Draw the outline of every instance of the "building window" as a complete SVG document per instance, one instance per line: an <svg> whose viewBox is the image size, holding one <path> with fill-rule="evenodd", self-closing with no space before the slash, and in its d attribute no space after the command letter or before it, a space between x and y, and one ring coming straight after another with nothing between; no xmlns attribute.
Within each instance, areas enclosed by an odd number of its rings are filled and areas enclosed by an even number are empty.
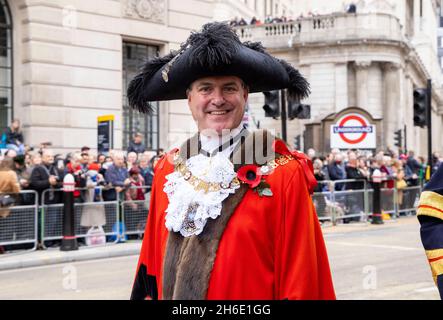
<svg viewBox="0 0 443 320"><path fill-rule="evenodd" d="M13 114L12 111L12 31L11 16L6 0L0 0L0 127L1 133L8 126L12 119Z"/></svg>
<svg viewBox="0 0 443 320"><path fill-rule="evenodd" d="M140 113L137 111L129 107L126 94L128 86L130 82L138 72L143 63L147 59L151 59L158 56L159 48L158 46L127 42L123 42L123 71L122 69L123 78L123 144L122 142L123 149L127 149L133 135L138 132L142 133L144 137L143 142L148 150L152 150L156 151L159 147L159 123L158 102L152 103L153 109L153 113L149 115Z"/></svg>

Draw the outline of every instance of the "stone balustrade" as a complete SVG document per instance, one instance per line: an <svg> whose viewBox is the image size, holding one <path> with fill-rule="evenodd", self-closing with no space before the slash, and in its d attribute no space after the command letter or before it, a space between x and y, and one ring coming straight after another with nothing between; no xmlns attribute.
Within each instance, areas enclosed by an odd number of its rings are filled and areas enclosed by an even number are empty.
<svg viewBox="0 0 443 320"><path fill-rule="evenodd" d="M238 26L234 28L242 41L261 41L266 48L272 49L287 48L297 44L304 44L320 42L340 42L364 40L404 41L405 40L399 20L394 16L382 13L346 14L339 13L299 19L289 22L255 25Z"/></svg>

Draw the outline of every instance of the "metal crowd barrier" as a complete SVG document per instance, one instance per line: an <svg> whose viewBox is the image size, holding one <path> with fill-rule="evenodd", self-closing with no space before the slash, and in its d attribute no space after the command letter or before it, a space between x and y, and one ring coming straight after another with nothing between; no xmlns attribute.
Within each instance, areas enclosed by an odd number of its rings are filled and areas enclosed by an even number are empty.
<svg viewBox="0 0 443 320"><path fill-rule="evenodd" d="M372 213L372 205L373 191L369 182L365 179L345 179L347 180L323 181L318 181L320 191L313 194L312 199L317 211L318 218L322 225L354 222L367 222ZM410 187L400 190L396 190L396 185L394 182L394 188L381 188L381 207L384 213L389 214L391 219L395 220L401 212L405 212L410 213L414 211L421 191L420 187ZM391 179L386 179L382 182L395 181ZM399 194L402 195L400 200Z"/></svg>
<svg viewBox="0 0 443 320"><path fill-rule="evenodd" d="M137 235L139 239L143 237L149 206L149 202L150 192L145 194L145 200L125 200L125 193L128 188L118 194L118 199L114 201L108 201L80 202L74 204L75 220L75 231L77 239L86 239L81 241L85 241L88 236L88 230L94 227L90 222L94 220L104 220L106 224L102 224L106 238L106 244L114 244L121 241L126 240L129 235ZM41 217L41 238L43 248L48 243L62 239L63 225L63 189L47 189L42 194ZM114 188L95 187L93 188L75 188L81 192L88 192L92 189L100 189L100 192ZM149 187L144 186L142 187L132 187L129 189L143 189L145 192ZM51 199L48 196L52 193L60 193ZM55 201L59 203L52 203Z"/></svg>
<svg viewBox="0 0 443 320"><path fill-rule="evenodd" d="M397 189L398 197L398 214L400 215L404 214L405 215L409 215L416 214L416 209L418 206L420 195L422 191L422 186L410 186L412 187L407 187L403 189Z"/></svg>
<svg viewBox="0 0 443 320"><path fill-rule="evenodd" d="M76 238L85 243L88 236L88 230L95 226L102 226L106 239L106 244L117 243L119 239L120 228L119 223L120 222L119 215L120 211L119 206L119 201L106 201L78 202L74 203L75 225ZM63 236L63 189L48 189L43 191L42 195L41 214L41 239L43 247L47 247L48 242L50 243L54 241L61 240ZM96 188L76 188L76 191L87 192ZM95 220L104 220L104 224L94 225L90 223ZM102 187L97 187L101 192L105 189ZM50 194L55 194L51 198Z"/></svg>
<svg viewBox="0 0 443 320"><path fill-rule="evenodd" d="M334 206L334 194L330 191L333 186L332 181L318 181L318 188L322 191L314 192L312 196L312 200L316 209L317 215L319 220L323 226L330 225L333 223L333 219L336 214L332 212L336 210Z"/></svg>
<svg viewBox="0 0 443 320"><path fill-rule="evenodd" d="M9 210L9 214L5 218L0 217L0 246L4 246L6 251L13 250L18 250L26 252L36 250L38 243L38 195L36 191L29 190L25 190L15 194L16 198L16 203L12 206L8 208L2 208L3 213Z"/></svg>

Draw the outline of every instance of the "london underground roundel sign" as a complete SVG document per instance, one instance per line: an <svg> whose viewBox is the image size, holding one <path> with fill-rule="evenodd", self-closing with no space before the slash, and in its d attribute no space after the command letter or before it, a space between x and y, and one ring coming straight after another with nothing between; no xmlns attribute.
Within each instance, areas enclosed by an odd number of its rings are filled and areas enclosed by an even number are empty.
<svg viewBox="0 0 443 320"><path fill-rule="evenodd" d="M374 149L376 146L376 127L367 120L367 118L360 114L354 113L347 114L338 119L336 124L331 125L331 148L348 149Z"/></svg>

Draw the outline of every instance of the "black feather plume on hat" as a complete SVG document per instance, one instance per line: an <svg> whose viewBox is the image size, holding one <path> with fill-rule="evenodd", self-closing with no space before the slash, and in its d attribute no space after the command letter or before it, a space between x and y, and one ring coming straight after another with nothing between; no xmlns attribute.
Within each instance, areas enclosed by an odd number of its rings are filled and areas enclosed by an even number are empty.
<svg viewBox="0 0 443 320"><path fill-rule="evenodd" d="M149 93L146 86L148 82L156 72L172 59L177 53L172 50L169 54L163 57L156 57L150 60L146 61L140 71L130 82L127 91L127 95L129 106L138 110L139 112L152 114L153 108L145 96Z"/></svg>
<svg viewBox="0 0 443 320"><path fill-rule="evenodd" d="M226 24L217 22L205 24L200 32L193 32L186 43L182 46L182 50L188 48L193 51L188 62L192 65L195 65L212 70L222 65L227 65L231 64L233 57L236 52L237 47L242 45L236 33L229 29L228 30Z"/></svg>
<svg viewBox="0 0 443 320"><path fill-rule="evenodd" d="M286 61L281 59L277 59L283 66L285 68L289 78L289 85L287 88L287 94L289 99L296 100L301 100L308 97L310 93L309 83L307 81L299 72Z"/></svg>

